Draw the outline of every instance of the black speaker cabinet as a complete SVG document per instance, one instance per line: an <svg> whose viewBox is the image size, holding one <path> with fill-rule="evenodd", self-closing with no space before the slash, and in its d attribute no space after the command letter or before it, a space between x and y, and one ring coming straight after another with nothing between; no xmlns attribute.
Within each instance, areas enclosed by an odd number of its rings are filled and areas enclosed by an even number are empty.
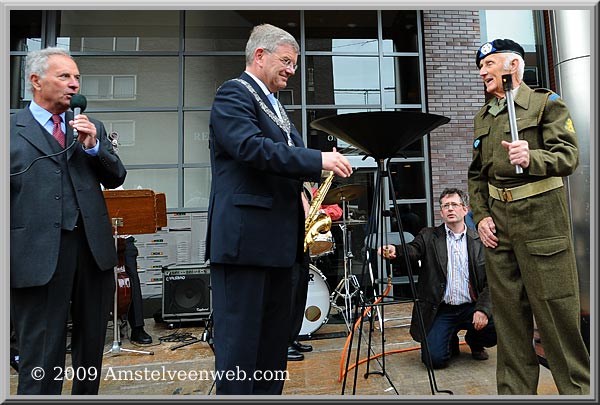
<svg viewBox="0 0 600 405"><path fill-rule="evenodd" d="M178 266L170 266L163 269L163 284L162 317L164 321L191 321L204 320L209 318L212 308L210 286L210 268L199 265L180 265Z"/></svg>

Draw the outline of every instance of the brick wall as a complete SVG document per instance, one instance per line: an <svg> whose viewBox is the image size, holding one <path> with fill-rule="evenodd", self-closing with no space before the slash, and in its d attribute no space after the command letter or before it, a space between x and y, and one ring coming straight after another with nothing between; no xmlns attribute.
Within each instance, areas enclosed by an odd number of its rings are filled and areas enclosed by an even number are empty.
<svg viewBox="0 0 600 405"><path fill-rule="evenodd" d="M462 10L455 11L443 10L424 10L423 15L423 28L426 86L428 112L449 117L451 121L430 133L430 149L432 192L435 214L438 209L437 201L440 193L446 187L456 187L467 191L467 171L472 155L473 133L473 117L484 102L484 88L475 65L475 53L480 45L480 23L478 11ZM436 213L434 223L441 223Z"/></svg>

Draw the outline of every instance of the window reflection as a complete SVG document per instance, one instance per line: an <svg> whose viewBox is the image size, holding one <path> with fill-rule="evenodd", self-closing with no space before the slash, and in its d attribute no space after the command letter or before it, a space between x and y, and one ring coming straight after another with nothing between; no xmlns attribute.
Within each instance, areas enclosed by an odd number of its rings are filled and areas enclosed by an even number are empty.
<svg viewBox="0 0 600 405"><path fill-rule="evenodd" d="M177 125L178 119L176 112L143 112L101 113L94 112L89 115L100 120L104 123L108 133L114 130L119 133L119 156L125 165L152 164L176 164L178 159Z"/></svg>
<svg viewBox="0 0 600 405"><path fill-rule="evenodd" d="M228 11L222 10L204 10L200 11L185 11L186 22L185 33L185 50L202 51L238 51L243 52L250 32L253 26L267 22L286 30L300 42L300 11L232 10Z"/></svg>
<svg viewBox="0 0 600 405"><path fill-rule="evenodd" d="M384 53L391 52L418 52L418 36L417 11L381 11L382 18L383 48Z"/></svg>
<svg viewBox="0 0 600 405"><path fill-rule="evenodd" d="M85 57L74 57L78 65L82 78L81 93L88 98L88 108L107 108L157 107L176 106L178 101L178 76L172 72L177 72L178 61L176 57L103 57L87 56Z"/></svg>
<svg viewBox="0 0 600 405"><path fill-rule="evenodd" d="M177 182L173 181L177 176L177 169L140 169L128 168L126 178L122 188L127 189L150 189L158 193L166 193L166 199L167 209L177 208L179 204L177 186Z"/></svg>
<svg viewBox="0 0 600 405"><path fill-rule="evenodd" d="M98 10L91 12L86 10L60 11L57 39L61 42L72 51L96 52L129 51L176 51L179 46L179 12L175 10L171 11L164 10L159 12L154 11L134 10L104 11Z"/></svg>
<svg viewBox="0 0 600 405"><path fill-rule="evenodd" d="M364 47L361 52L377 52L377 12L373 10L359 10L355 11L341 10L329 11L320 10L316 11L305 11L306 43L306 51L315 51L354 52L348 47ZM336 41L336 40L352 39L352 41Z"/></svg>

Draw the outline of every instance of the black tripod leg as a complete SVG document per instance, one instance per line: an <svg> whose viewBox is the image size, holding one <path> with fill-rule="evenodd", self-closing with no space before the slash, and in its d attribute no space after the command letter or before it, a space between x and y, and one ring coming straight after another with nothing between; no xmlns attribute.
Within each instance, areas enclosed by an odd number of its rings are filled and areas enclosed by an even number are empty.
<svg viewBox="0 0 600 405"><path fill-rule="evenodd" d="M426 338L427 334L425 329L421 310L409 256L407 248L397 202L395 196L392 200L392 204L398 226L398 230L401 243L401 248L404 250L402 255L407 269L409 282L416 314L418 326L422 337L422 341L421 345L426 360L427 360L425 364L427 369L432 395L435 395L435 392L453 394L453 392L449 390L441 390L437 387L437 383L435 379L435 374L432 365L428 344ZM394 197L396 194L394 188L392 179L388 177L390 193Z"/></svg>

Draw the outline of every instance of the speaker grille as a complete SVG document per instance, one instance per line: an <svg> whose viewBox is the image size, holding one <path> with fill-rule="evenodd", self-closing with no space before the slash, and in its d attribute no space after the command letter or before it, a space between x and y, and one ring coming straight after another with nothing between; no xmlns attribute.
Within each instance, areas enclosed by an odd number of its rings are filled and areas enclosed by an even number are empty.
<svg viewBox="0 0 600 405"><path fill-rule="evenodd" d="M180 267L167 269L163 273L163 296L162 309L163 319L206 319L210 315L211 309L210 282L210 269L185 266Z"/></svg>

